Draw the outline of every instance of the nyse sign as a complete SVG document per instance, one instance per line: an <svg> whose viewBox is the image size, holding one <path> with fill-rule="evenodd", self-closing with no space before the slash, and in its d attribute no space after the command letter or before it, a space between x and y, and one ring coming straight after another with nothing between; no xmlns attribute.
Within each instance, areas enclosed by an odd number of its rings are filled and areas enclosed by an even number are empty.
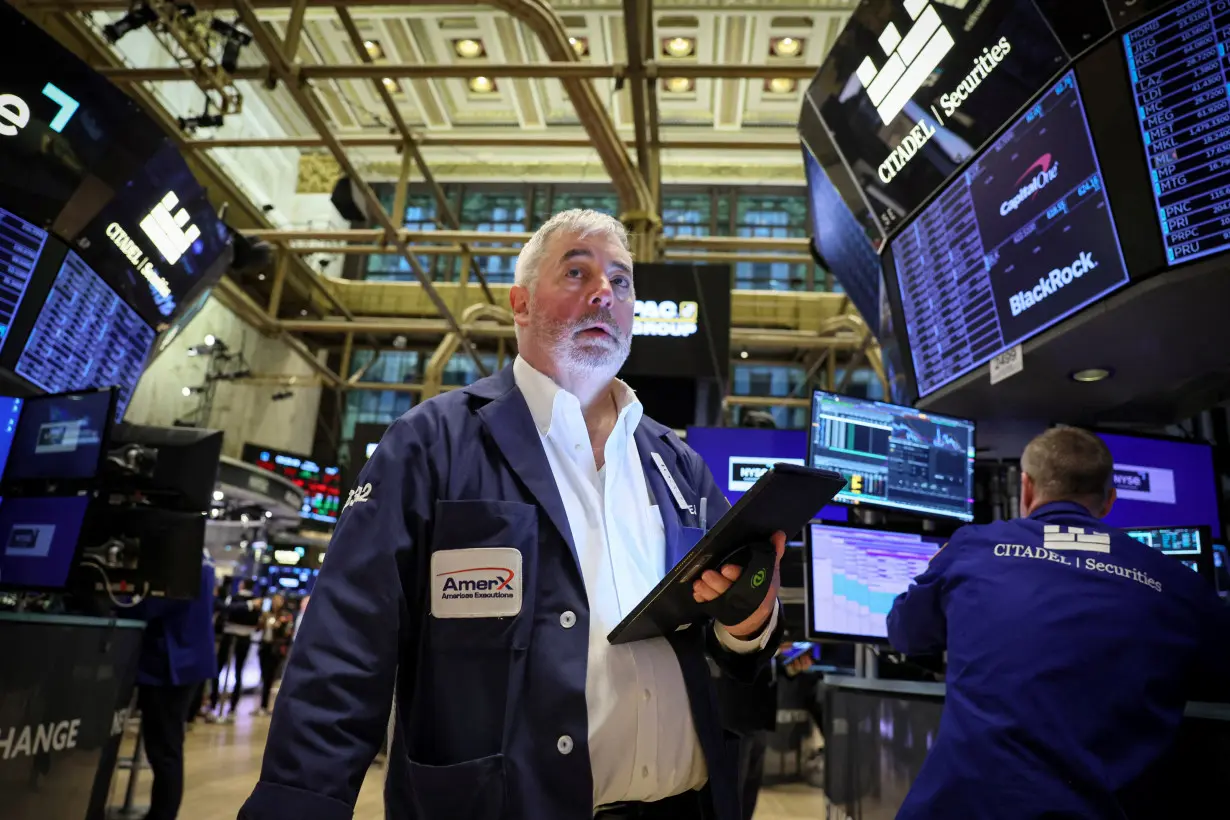
<svg viewBox="0 0 1230 820"><path fill-rule="evenodd" d="M684 337L693 335L698 332L699 318L698 302L686 301L677 302L670 300L637 300L635 304L633 336L665 336Z"/></svg>
<svg viewBox="0 0 1230 820"><path fill-rule="evenodd" d="M22 97L9 93L1 93L0 98L0 136L14 137L29 124L31 113L29 104ZM43 95L58 106L57 112L48 123L48 128L60 134L78 110L79 102L48 81L42 90Z"/></svg>

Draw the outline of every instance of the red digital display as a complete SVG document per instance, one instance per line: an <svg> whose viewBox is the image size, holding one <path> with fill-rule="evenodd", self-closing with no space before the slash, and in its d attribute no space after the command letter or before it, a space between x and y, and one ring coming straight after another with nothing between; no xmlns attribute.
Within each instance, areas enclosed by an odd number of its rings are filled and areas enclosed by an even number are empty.
<svg viewBox="0 0 1230 820"><path fill-rule="evenodd" d="M286 478L304 491L304 500L300 515L306 519L322 523L336 523L340 509L341 482L339 468L335 466L322 466L311 459L301 456L262 449L254 453L253 463L258 467Z"/></svg>

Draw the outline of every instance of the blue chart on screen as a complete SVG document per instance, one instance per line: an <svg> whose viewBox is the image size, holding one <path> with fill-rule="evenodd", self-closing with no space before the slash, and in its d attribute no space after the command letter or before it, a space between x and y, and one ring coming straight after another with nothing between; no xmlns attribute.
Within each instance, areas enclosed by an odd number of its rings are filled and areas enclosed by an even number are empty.
<svg viewBox="0 0 1230 820"><path fill-rule="evenodd" d="M973 518L972 483L975 427L972 422L925 413L911 408L815 391L812 402L812 421L808 453L809 467L839 471L847 480L847 485L836 497L836 501L893 508L969 521Z"/></svg>
<svg viewBox="0 0 1230 820"><path fill-rule="evenodd" d="M1230 44L1230 6L1217 0L1190 0L1122 36L1168 262L1175 265L1230 248L1230 143L1230 100L1227 83L1227 48Z"/></svg>
<svg viewBox="0 0 1230 820"><path fill-rule="evenodd" d="M15 315L24 297L36 264L46 244L47 232L0 208L0 350L6 340Z"/></svg>
<svg viewBox="0 0 1230 820"><path fill-rule="evenodd" d="M930 560L942 545L942 539L917 535L840 527L827 525L811 525L809 540L811 550L810 599L813 632L883 639L887 637L886 618L896 597L907 590L913 579L924 572Z"/></svg>
<svg viewBox="0 0 1230 820"><path fill-rule="evenodd" d="M1000 352L1048 328L1127 282L1127 274L1074 74L1069 71L892 240L892 250L919 394L924 397L986 362Z"/></svg>
<svg viewBox="0 0 1230 820"><path fill-rule="evenodd" d="M55 393L98 387L118 386L117 419L121 418L137 382L156 334L99 276L74 253L69 252L15 367L17 373L42 389Z"/></svg>

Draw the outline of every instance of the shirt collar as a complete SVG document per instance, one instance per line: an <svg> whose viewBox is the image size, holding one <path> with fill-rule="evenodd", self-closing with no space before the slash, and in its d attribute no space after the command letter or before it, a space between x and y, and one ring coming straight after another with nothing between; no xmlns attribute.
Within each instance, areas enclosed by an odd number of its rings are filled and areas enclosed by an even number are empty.
<svg viewBox="0 0 1230 820"><path fill-rule="evenodd" d="M1076 502L1066 501L1057 501L1045 504L1035 509L1029 518L1034 519L1043 519L1053 515L1064 514L1077 514L1089 518L1096 518L1085 506Z"/></svg>
<svg viewBox="0 0 1230 820"><path fill-rule="evenodd" d="M556 413L566 406L575 407L580 414L579 400L572 394L560 387L549 377L536 369L521 357L517 356L512 366L515 382L525 399L539 433L544 436L549 433ZM612 384L621 421L626 420L629 435L635 430L643 414L643 406L632 389L623 380L615 379Z"/></svg>

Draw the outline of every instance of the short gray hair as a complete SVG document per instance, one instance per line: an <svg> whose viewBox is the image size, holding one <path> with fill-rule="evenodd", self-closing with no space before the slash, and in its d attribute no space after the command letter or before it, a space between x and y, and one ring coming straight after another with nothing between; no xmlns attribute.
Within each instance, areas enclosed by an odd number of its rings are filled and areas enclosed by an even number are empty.
<svg viewBox="0 0 1230 820"><path fill-rule="evenodd" d="M556 214L543 224L525 244L518 255L515 270L515 283L532 289L541 268L546 247L550 239L558 233L577 234L581 239L599 233L617 242L626 251L630 251L627 229L618 219L598 211L586 209L569 209Z"/></svg>
<svg viewBox="0 0 1230 820"><path fill-rule="evenodd" d="M1034 438L1026 447L1022 455L1021 470L1031 478L1041 499L1048 501L1071 500L1091 508L1099 507L1107 499L1113 480L1113 458L1106 444L1096 435L1088 430L1072 427L1055 427Z"/></svg>

